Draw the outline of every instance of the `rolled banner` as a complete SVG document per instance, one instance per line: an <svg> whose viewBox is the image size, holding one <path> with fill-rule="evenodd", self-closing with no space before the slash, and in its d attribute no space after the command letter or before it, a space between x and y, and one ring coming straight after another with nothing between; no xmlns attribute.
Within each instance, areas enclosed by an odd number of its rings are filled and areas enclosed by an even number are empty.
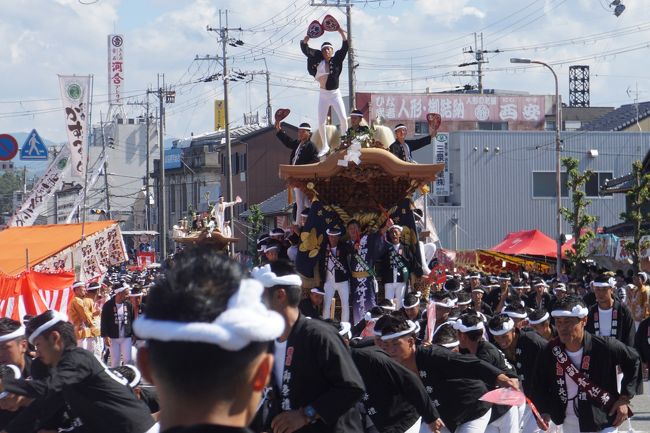
<svg viewBox="0 0 650 433"><path fill-rule="evenodd" d="M323 35L324 31L323 27L319 21L315 20L313 21L312 21L308 27L307 34L310 38L317 38Z"/></svg>
<svg viewBox="0 0 650 433"><path fill-rule="evenodd" d="M428 113L426 117L429 125L430 126L437 130L440 126L442 120L440 114L436 113Z"/></svg>
<svg viewBox="0 0 650 433"><path fill-rule="evenodd" d="M338 31L340 27L340 26L337 20L332 16L328 14L324 18L322 22L322 26L325 31L331 31L329 32Z"/></svg>
<svg viewBox="0 0 650 433"><path fill-rule="evenodd" d="M286 118L290 113L290 109L283 108L279 108L281 109L276 110L274 117L276 122L279 122Z"/></svg>
<svg viewBox="0 0 650 433"><path fill-rule="evenodd" d="M479 400L501 405L514 406L520 406L526 402L526 397L523 392L514 389L508 388L498 388L488 392L479 398Z"/></svg>

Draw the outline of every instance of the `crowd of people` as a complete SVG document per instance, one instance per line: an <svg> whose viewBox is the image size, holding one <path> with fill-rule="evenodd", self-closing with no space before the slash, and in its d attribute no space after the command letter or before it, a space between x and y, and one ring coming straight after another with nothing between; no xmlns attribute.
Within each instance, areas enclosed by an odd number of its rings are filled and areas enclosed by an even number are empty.
<svg viewBox="0 0 650 433"><path fill-rule="evenodd" d="M376 304L365 311L360 321L349 323L350 311L321 308L333 289L306 288L290 260L277 259L248 272L226 256L199 247L183 251L158 275L151 272L114 273L97 283L74 282L74 297L67 312L48 311L23 323L0 318L0 430L11 433L60 431L153 433L162 432L416 432L613 432L631 417L630 400L640 391L650 352L647 275L642 272L630 277L594 269L577 284L551 281L524 272L494 276L477 273L449 275L444 284L434 284L428 299L407 287L404 291L391 289L391 271L375 273L382 282ZM505 398L510 390L522 390L527 403L514 403ZM504 391L497 400L481 399L491 391Z"/></svg>

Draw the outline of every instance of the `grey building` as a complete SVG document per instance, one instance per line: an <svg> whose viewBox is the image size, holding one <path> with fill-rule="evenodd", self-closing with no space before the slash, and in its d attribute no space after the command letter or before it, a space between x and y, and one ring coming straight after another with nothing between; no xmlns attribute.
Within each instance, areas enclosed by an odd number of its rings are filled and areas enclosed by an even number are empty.
<svg viewBox="0 0 650 433"><path fill-rule="evenodd" d="M449 133L448 147L449 195L442 197L430 197L429 213L432 217L443 247L460 250L492 247L502 240L507 233L527 229L538 229L555 238L555 140L553 132L515 132L459 131ZM587 211L598 218L598 226L611 226L620 222L619 215L625 208L625 196L604 194L599 189L609 179L619 177L630 172L632 162L644 158L650 147L650 134L623 132L564 132L561 137L563 141L562 156L571 156L580 160L580 170L590 169L596 173L586 186L587 195L592 202ZM431 145L414 153L415 159L421 163L431 163L435 156ZM563 220L563 233L571 233L569 225ZM563 206L571 206L570 198L563 198ZM564 185L562 197L568 192Z"/></svg>

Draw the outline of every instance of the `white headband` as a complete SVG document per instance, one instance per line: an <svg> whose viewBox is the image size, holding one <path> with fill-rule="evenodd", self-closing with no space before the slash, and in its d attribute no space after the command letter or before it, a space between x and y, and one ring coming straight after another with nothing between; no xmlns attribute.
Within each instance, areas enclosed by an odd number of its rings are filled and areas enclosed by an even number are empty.
<svg viewBox="0 0 650 433"><path fill-rule="evenodd" d="M123 286L119 288L114 290L114 294L118 294L128 289L130 289L130 286L126 284L123 284Z"/></svg>
<svg viewBox="0 0 650 433"><path fill-rule="evenodd" d="M72 289L75 289L79 287L84 287L87 285L83 282L76 282L72 285Z"/></svg>
<svg viewBox="0 0 650 433"><path fill-rule="evenodd" d="M472 288L471 292L479 292L484 293L484 291L481 287L477 287L473 289Z"/></svg>
<svg viewBox="0 0 650 433"><path fill-rule="evenodd" d="M497 277L498 280L505 281L511 281L511 278L509 277L502 277L501 276Z"/></svg>
<svg viewBox="0 0 650 433"><path fill-rule="evenodd" d="M340 322L340 328L339 333L342 337L347 336L348 340L349 339L351 338L351 334L350 329L351 331L351 326L350 322Z"/></svg>
<svg viewBox="0 0 650 433"><path fill-rule="evenodd" d="M454 322L453 327L454 329L459 331L463 333L471 332L472 331L483 330L485 329L484 325L482 321L480 321L476 324L472 326L467 326L463 324L461 319L458 319L458 320Z"/></svg>
<svg viewBox="0 0 650 433"><path fill-rule="evenodd" d="M575 305L570 311L564 310L554 310L550 313L554 317L572 317L583 318L587 316L590 311L585 307L579 305Z"/></svg>
<svg viewBox="0 0 650 433"><path fill-rule="evenodd" d="M512 318L521 319L525 319L529 316L524 312L525 313L518 313L514 311L503 311L502 314L504 314Z"/></svg>
<svg viewBox="0 0 650 433"><path fill-rule="evenodd" d="M408 128L404 125L399 125L400 126L396 126L394 129L394 131L396 131L402 129L406 129Z"/></svg>
<svg viewBox="0 0 650 433"><path fill-rule="evenodd" d="M212 322L185 322L158 320L140 317L133 324L135 332L139 338L168 342L175 341L214 344L228 351L239 351L252 342L262 342L274 340L280 336L284 330L285 326L284 320L278 313L268 310L261 300L264 288L258 281L251 279L242 279L239 288L231 297L228 302L227 309Z"/></svg>
<svg viewBox="0 0 650 433"><path fill-rule="evenodd" d="M610 283L608 282L592 282L592 286L595 287L612 287Z"/></svg>
<svg viewBox="0 0 650 433"><path fill-rule="evenodd" d="M509 317L508 321L503 323L503 327L501 330L497 330L490 328L489 329L490 333L494 336L501 336L514 329L515 325L513 320Z"/></svg>
<svg viewBox="0 0 650 433"><path fill-rule="evenodd" d="M67 322L68 318L66 314L60 312L55 310L51 310L52 312L52 318L40 326L32 333L28 339L29 343L33 345L36 338L44 332L59 322Z"/></svg>
<svg viewBox="0 0 650 433"><path fill-rule="evenodd" d="M367 311L364 316L364 319L367 321L376 321L381 315L377 317L373 318L371 312L369 311Z"/></svg>
<svg viewBox="0 0 650 433"><path fill-rule="evenodd" d="M529 317L529 324L534 325L540 324L549 319L549 317L550 317L548 312L546 312L542 317L536 320L530 319Z"/></svg>
<svg viewBox="0 0 650 433"><path fill-rule="evenodd" d="M22 375L21 371L16 365L10 364L6 364L5 367L9 368L13 373L14 377L12 378L16 379L20 379ZM6 398L10 393L6 391L0 393L0 400Z"/></svg>
<svg viewBox="0 0 650 433"><path fill-rule="evenodd" d="M389 230L396 229L401 232L402 230L403 232L403 227L399 225L393 224L395 225L391 225L388 229Z"/></svg>
<svg viewBox="0 0 650 433"><path fill-rule="evenodd" d="M456 305L456 301L450 298L446 298L445 302L434 301L434 304L437 306L448 308L452 308Z"/></svg>
<svg viewBox="0 0 650 433"><path fill-rule="evenodd" d="M124 364L124 366L130 369L134 372L134 378L131 382L127 383L130 388L134 388L140 383L141 379L141 373L137 367L128 364Z"/></svg>
<svg viewBox="0 0 650 433"><path fill-rule="evenodd" d="M0 343L12 340L25 335L25 327L26 326L22 325L20 327L10 333L3 335L0 336Z"/></svg>
<svg viewBox="0 0 650 433"><path fill-rule="evenodd" d="M319 288L312 288L310 291L310 293L315 293L321 295L325 295L325 292L320 290Z"/></svg>
<svg viewBox="0 0 650 433"><path fill-rule="evenodd" d="M417 326L413 321L409 320L405 321L409 327L407 330L405 330L391 334L381 336L381 341L385 341L397 338L416 332Z"/></svg>
<svg viewBox="0 0 650 433"><path fill-rule="evenodd" d="M363 114L361 113L354 113L354 112L350 114L351 117L355 117L353 116L359 117L363 117Z"/></svg>
<svg viewBox="0 0 650 433"><path fill-rule="evenodd" d="M418 297L415 303L411 305L408 305L404 304L403 307L404 308L406 309L413 308L419 305L420 303L420 298Z"/></svg>
<svg viewBox="0 0 650 433"><path fill-rule="evenodd" d="M469 299L465 301L457 301L457 305L461 306L464 305L469 305L471 303L471 299Z"/></svg>
<svg viewBox="0 0 650 433"><path fill-rule="evenodd" d="M447 348L453 348L458 347L460 343L459 342L458 340L454 340L456 341L450 343L446 343L438 344L441 346Z"/></svg>
<svg viewBox="0 0 650 433"><path fill-rule="evenodd" d="M263 266L254 268L251 273L252 277L262 283L265 288L272 287L277 285L296 286L302 286L302 280L298 274L291 274L283 276L277 276L271 269L270 265L267 264Z"/></svg>

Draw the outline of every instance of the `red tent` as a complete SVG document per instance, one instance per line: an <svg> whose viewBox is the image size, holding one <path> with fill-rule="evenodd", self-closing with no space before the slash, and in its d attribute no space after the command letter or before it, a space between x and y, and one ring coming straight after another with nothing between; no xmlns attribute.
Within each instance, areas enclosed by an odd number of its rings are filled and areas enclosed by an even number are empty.
<svg viewBox="0 0 650 433"><path fill-rule="evenodd" d="M556 241L537 229L533 230L526 230L510 233L505 237L503 241L489 250L511 255L522 255L541 256L554 258L557 257L556 250ZM572 244L565 244L562 248L562 256L565 256L567 249L570 249Z"/></svg>

